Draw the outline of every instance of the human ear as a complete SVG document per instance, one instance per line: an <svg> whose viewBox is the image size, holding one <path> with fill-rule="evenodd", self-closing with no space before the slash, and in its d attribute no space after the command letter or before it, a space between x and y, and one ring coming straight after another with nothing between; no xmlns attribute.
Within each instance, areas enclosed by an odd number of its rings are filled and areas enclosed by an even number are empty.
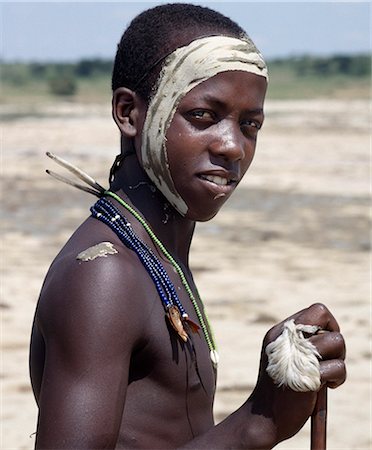
<svg viewBox="0 0 372 450"><path fill-rule="evenodd" d="M123 136L130 138L137 136L140 130L143 105L143 102L134 91L124 87L120 87L114 91L112 102L112 115Z"/></svg>

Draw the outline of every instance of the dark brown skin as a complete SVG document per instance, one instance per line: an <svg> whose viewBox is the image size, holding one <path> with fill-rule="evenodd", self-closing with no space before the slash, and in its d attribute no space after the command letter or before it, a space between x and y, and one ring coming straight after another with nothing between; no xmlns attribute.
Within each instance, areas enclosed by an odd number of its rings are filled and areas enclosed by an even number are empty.
<svg viewBox="0 0 372 450"><path fill-rule="evenodd" d="M209 351L202 333L192 335L197 357L197 368L189 345L183 343L166 321L163 307L152 282L134 253L127 249L106 225L89 217L74 234L52 264L43 286L36 313L31 345L31 373L33 386L40 412L37 432L36 449L94 449L113 448L266 449L295 434L312 414L317 393L299 393L276 387L266 373L267 360L263 350L258 381L254 392L240 408L215 427L212 412L216 375L209 357ZM134 92L122 87L114 93L113 114L122 134L122 151L134 147L137 153L128 156L116 175L112 188L139 211L181 266L192 288L196 292L188 261L189 250L196 221L208 220L218 212L248 168L254 155L258 126L262 124L266 79L242 72L220 74L199 85L181 101L167 134L167 147L171 171L178 190L189 206L188 216L182 217L173 209L163 209L167 202L160 193L152 191L141 165L139 152L146 105ZM298 323L318 325L329 332L309 338L322 354L321 371L323 385L335 388L345 381L345 346L336 320L324 305L316 304L291 316ZM138 221L125 211L126 216L141 239L156 252L174 284L185 308L194 322L199 322L177 275L161 253L156 249ZM84 262L75 259L78 253L102 241L112 242L119 254ZM205 172L234 179L225 196L214 200L215 188L199 176ZM283 322L270 330L264 339L263 348L280 334ZM169 217L165 222L165 210Z"/></svg>

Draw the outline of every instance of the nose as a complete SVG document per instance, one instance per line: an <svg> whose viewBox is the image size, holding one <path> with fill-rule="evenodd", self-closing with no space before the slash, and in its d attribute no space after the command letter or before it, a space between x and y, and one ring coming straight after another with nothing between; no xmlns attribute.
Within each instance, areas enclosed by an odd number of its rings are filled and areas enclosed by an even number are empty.
<svg viewBox="0 0 372 450"><path fill-rule="evenodd" d="M246 144L242 133L238 124L231 121L221 121L215 125L212 138L209 144L209 152L214 156L229 161L235 162L244 159L246 150L245 148Z"/></svg>

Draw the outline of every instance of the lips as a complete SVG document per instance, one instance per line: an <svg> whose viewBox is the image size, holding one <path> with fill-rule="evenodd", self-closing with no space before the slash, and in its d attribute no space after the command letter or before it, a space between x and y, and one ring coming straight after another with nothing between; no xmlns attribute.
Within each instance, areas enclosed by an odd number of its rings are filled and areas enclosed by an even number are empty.
<svg viewBox="0 0 372 450"><path fill-rule="evenodd" d="M204 173L198 174L198 178L202 181L203 185L207 188L214 197L215 198L228 195L233 191L236 186L238 179L235 173L225 172L220 171L217 173Z"/></svg>
<svg viewBox="0 0 372 450"><path fill-rule="evenodd" d="M209 175L200 175L200 178L215 184L219 186L225 186L230 183L229 182L227 178L219 176Z"/></svg>
<svg viewBox="0 0 372 450"><path fill-rule="evenodd" d="M224 186L234 184L238 181L239 178L237 174L234 172L218 170L219 171L211 171L198 174L198 177L202 179L210 182L215 184L219 186Z"/></svg>

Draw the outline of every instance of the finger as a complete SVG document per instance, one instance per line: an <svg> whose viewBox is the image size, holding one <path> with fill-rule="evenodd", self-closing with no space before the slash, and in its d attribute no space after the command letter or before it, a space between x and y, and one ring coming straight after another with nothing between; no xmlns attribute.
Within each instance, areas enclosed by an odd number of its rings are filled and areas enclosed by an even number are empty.
<svg viewBox="0 0 372 450"><path fill-rule="evenodd" d="M342 335L338 332L324 332L326 333L317 334L309 338L309 341L316 347L322 358L322 360L339 359L344 360L346 352L345 343Z"/></svg>
<svg viewBox="0 0 372 450"><path fill-rule="evenodd" d="M339 359L330 360L326 361L320 363L320 367L321 381L331 388L336 388L342 384L343 384L346 379L346 367L344 361Z"/></svg>
<svg viewBox="0 0 372 450"><path fill-rule="evenodd" d="M285 323L293 318L296 324L313 325L321 328L322 330L339 332L340 330L339 326L335 318L324 304L317 303L294 314L273 327L268 332L265 337L264 341L265 347L270 342L274 341L282 332Z"/></svg>
<svg viewBox="0 0 372 450"><path fill-rule="evenodd" d="M284 325L287 321L294 320L296 324L302 323L311 325L310 321L309 323L305 318L304 321L300 321L302 317L306 317L306 313L309 311L309 307L308 307L299 311L280 322L270 329L266 336L266 341L269 342L274 340L282 333Z"/></svg>
<svg viewBox="0 0 372 450"><path fill-rule="evenodd" d="M319 326L323 330L340 332L340 328L336 320L332 314L329 310L324 304L320 303L315 303L308 308L302 311L296 315L295 322L304 324L309 325L315 325Z"/></svg>

